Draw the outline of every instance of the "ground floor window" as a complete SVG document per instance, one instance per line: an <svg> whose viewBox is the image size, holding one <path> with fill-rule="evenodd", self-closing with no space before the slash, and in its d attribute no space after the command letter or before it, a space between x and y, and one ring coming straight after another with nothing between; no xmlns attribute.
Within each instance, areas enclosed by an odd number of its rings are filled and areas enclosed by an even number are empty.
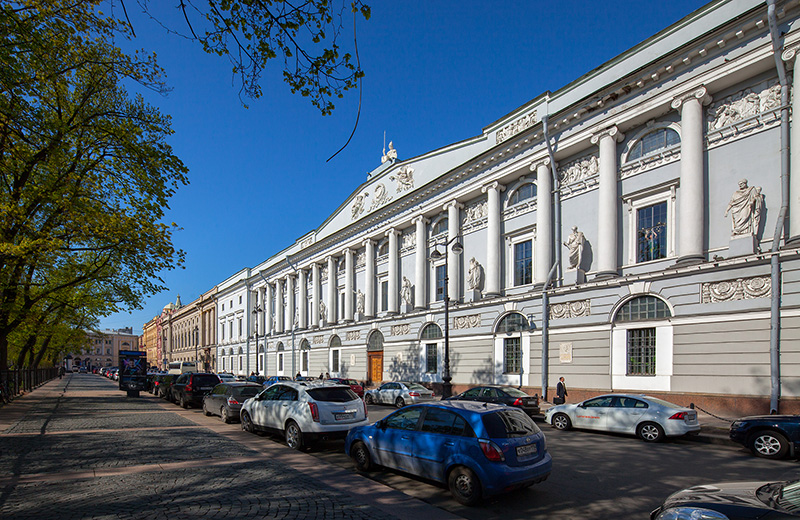
<svg viewBox="0 0 800 520"><path fill-rule="evenodd" d="M340 350L331 350L331 370L337 374L340 370Z"/></svg>
<svg viewBox="0 0 800 520"><path fill-rule="evenodd" d="M282 354L278 354L277 361L278 369L279 373L284 371L283 354L281 353Z"/></svg>
<svg viewBox="0 0 800 520"><path fill-rule="evenodd" d="M504 338L503 343L503 357L504 361L503 370L503 374L510 374L519 373L521 365L522 357L521 340L518 336L513 338Z"/></svg>
<svg viewBox="0 0 800 520"><path fill-rule="evenodd" d="M308 372L308 364L309 360L308 355L308 351L303 351L301 357L302 372Z"/></svg>
<svg viewBox="0 0 800 520"><path fill-rule="evenodd" d="M432 374L437 372L438 368L438 344L435 343L431 344L426 344L426 373Z"/></svg>
<svg viewBox="0 0 800 520"><path fill-rule="evenodd" d="M650 376L656 374L656 330L653 326L652 328L636 329L627 329L627 376Z"/></svg>

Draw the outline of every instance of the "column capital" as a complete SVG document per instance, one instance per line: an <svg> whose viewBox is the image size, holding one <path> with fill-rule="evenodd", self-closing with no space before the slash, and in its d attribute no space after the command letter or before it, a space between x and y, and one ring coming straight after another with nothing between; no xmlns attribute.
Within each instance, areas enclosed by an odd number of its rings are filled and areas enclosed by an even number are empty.
<svg viewBox="0 0 800 520"><path fill-rule="evenodd" d="M542 166L546 167L550 167L551 163L549 156L544 158L537 160L531 162L529 169L531 172L535 172ZM554 166L558 167L558 162L556 162Z"/></svg>
<svg viewBox="0 0 800 520"><path fill-rule="evenodd" d="M784 49L781 55L781 59L787 63L787 65L793 64L799 48L797 47L792 47L794 48Z"/></svg>
<svg viewBox="0 0 800 520"><path fill-rule="evenodd" d="M678 109L687 101L693 99L699 100L703 106L710 104L713 98L708 92L704 85L701 85L689 91L677 96L673 100L670 105L674 109Z"/></svg>
<svg viewBox="0 0 800 520"><path fill-rule="evenodd" d="M625 137L623 133L619 131L618 127L615 125L604 129L597 132L592 135L591 140L591 144L596 144L605 137L609 137L613 138L617 142L621 142Z"/></svg>
<svg viewBox="0 0 800 520"><path fill-rule="evenodd" d="M349 246L342 251L342 255L346 256L350 254L353 251Z"/></svg>
<svg viewBox="0 0 800 520"><path fill-rule="evenodd" d="M500 184L498 181L494 181L484 185L481 189L481 193L486 193L488 190L493 189L501 192L505 190L505 186Z"/></svg>
<svg viewBox="0 0 800 520"><path fill-rule="evenodd" d="M375 244L375 240L371 238L369 238L362 241L362 246L366 247L371 245L374 246Z"/></svg>
<svg viewBox="0 0 800 520"><path fill-rule="evenodd" d="M411 222L415 224L420 221L421 221L425 224L427 224L431 221L423 215L418 215L413 218Z"/></svg>
<svg viewBox="0 0 800 520"><path fill-rule="evenodd" d="M453 200L448 202L443 205L443 210L449 210L450 207L454 207L458 209L461 209L465 206L456 200Z"/></svg>
<svg viewBox="0 0 800 520"><path fill-rule="evenodd" d="M385 232L384 236L389 237L390 235L394 235L396 236L400 234L400 230L399 232L396 228L391 228Z"/></svg>

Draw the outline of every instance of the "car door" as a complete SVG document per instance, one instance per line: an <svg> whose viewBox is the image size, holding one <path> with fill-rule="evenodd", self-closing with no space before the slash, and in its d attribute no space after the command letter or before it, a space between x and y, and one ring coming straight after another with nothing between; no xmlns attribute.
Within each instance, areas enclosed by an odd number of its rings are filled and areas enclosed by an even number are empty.
<svg viewBox="0 0 800 520"><path fill-rule="evenodd" d="M297 389L282 385L284 390L277 396L276 406L273 406L275 413L272 419L275 428L283 430L288 419L292 419L299 424L302 430L303 426L303 416L300 407L299 397L299 393Z"/></svg>
<svg viewBox="0 0 800 520"><path fill-rule="evenodd" d="M283 390L284 386L276 384L263 391L258 398L254 401L252 409L252 418L254 423L260 427L271 428L274 421L275 413L274 408L278 403L277 398Z"/></svg>
<svg viewBox="0 0 800 520"><path fill-rule="evenodd" d="M636 427L642 416L649 408L648 404L641 400L625 396L616 396L613 402L607 418L607 430L626 433L636 433Z"/></svg>
<svg viewBox="0 0 800 520"><path fill-rule="evenodd" d="M394 383L385 383L379 388L377 394L379 404L384 404L393 403L393 399L391 397L392 391L395 385Z"/></svg>
<svg viewBox="0 0 800 520"><path fill-rule="evenodd" d="M453 453L459 450L461 437L472 430L468 427L465 419L455 412L435 407L427 407L418 431L412 432L412 473L441 481L443 480L446 465Z"/></svg>
<svg viewBox="0 0 800 520"><path fill-rule="evenodd" d="M225 384L220 384L216 386L206 398L206 409L213 413L219 413L221 408L223 399L224 399L229 387Z"/></svg>
<svg viewBox="0 0 800 520"><path fill-rule="evenodd" d="M576 407L573 421L573 425L578 428L582 428L600 430L605 430L607 427L608 416L613 406L614 396L601 396L585 401Z"/></svg>
<svg viewBox="0 0 800 520"><path fill-rule="evenodd" d="M480 401L480 395L483 389L482 387L475 387L464 392L458 396L458 400L469 400Z"/></svg>
<svg viewBox="0 0 800 520"><path fill-rule="evenodd" d="M374 439L374 446L380 460L379 464L396 469L412 472L414 465L413 440L423 408L416 406L403 409L390 415L381 421L381 425Z"/></svg>

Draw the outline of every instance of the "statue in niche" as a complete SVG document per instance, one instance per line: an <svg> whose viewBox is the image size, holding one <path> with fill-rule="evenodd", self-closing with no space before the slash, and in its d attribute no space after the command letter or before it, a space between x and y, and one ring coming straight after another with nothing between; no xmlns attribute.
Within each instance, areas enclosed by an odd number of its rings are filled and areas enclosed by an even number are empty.
<svg viewBox="0 0 800 520"><path fill-rule="evenodd" d="M403 279L401 293L401 297L403 301L406 305L411 305L412 295L412 285L410 281L407 277L403 276Z"/></svg>
<svg viewBox="0 0 800 520"><path fill-rule="evenodd" d="M763 208L763 202L764 198L761 192L762 187L748 186L747 178L739 181L739 189L734 192L725 211L725 218L730 211L732 219L732 238L735 237L751 235L755 236L759 229Z"/></svg>
<svg viewBox="0 0 800 520"><path fill-rule="evenodd" d="M359 289L356 296L357 304L356 308L358 313L363 315L365 311L365 296L363 292Z"/></svg>
<svg viewBox="0 0 800 520"><path fill-rule="evenodd" d="M585 240L584 234L578 230L577 226L573 226L572 231L567 240L563 244L569 249L569 258L570 264L569 269L576 269L580 267L583 254L583 248Z"/></svg>
<svg viewBox="0 0 800 520"><path fill-rule="evenodd" d="M319 305L319 309L320 319L325 322L327 316L326 307L324 302L320 302Z"/></svg>
<svg viewBox="0 0 800 520"><path fill-rule="evenodd" d="M391 142L390 140L388 153L384 148L384 153L381 159L381 164L388 162L394 162L397 158L397 151L394 149L392 140Z"/></svg>
<svg viewBox="0 0 800 520"><path fill-rule="evenodd" d="M468 286L470 290L479 290L480 288L482 276L481 270L481 266L476 259L472 257L469 262L468 280Z"/></svg>

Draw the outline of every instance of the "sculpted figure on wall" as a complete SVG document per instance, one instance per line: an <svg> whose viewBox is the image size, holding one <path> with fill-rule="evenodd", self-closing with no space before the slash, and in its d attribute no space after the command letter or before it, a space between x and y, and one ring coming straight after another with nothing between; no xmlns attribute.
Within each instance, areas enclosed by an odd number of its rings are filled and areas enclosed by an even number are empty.
<svg viewBox="0 0 800 520"><path fill-rule="evenodd" d="M401 297L404 303L411 306L412 294L412 285L410 281L407 277L403 276L403 279L401 293Z"/></svg>
<svg viewBox="0 0 800 520"><path fill-rule="evenodd" d="M324 321L326 320L327 314L325 303L320 301L319 304L319 308L320 318L323 322Z"/></svg>
<svg viewBox="0 0 800 520"><path fill-rule="evenodd" d="M470 290L479 290L482 278L481 270L481 266L476 259L472 257L469 262L468 280L468 286Z"/></svg>
<svg viewBox="0 0 800 520"><path fill-rule="evenodd" d="M585 240L584 234L578 230L577 226L573 226L572 231L567 240L563 243L569 250L570 269L575 269L579 267L581 263L583 254L583 248Z"/></svg>
<svg viewBox="0 0 800 520"><path fill-rule="evenodd" d="M732 237L751 235L756 235L759 229L763 206L762 187L749 187L747 179L743 179L739 181L739 189L734 192L728 205L725 211L725 217L730 211L732 219Z"/></svg>
<svg viewBox="0 0 800 520"><path fill-rule="evenodd" d="M360 314L364 314L365 310L365 296L363 292L359 289L356 296L357 302L357 312Z"/></svg>
<svg viewBox="0 0 800 520"><path fill-rule="evenodd" d="M397 158L397 152L393 146L393 142L390 141L389 145L389 150L387 153L384 148L384 153L381 159L382 164L390 161L394 162Z"/></svg>
<svg viewBox="0 0 800 520"><path fill-rule="evenodd" d="M414 169L408 165L399 169L396 176L390 176L390 180L397 180L397 187L396 191L399 193L404 191L411 190L414 186L414 182L413 175Z"/></svg>
<svg viewBox="0 0 800 520"><path fill-rule="evenodd" d="M369 194L365 192L366 193L359 194L355 199L351 208L351 218L354 220L358 218L364 210L365 202L365 198Z"/></svg>

